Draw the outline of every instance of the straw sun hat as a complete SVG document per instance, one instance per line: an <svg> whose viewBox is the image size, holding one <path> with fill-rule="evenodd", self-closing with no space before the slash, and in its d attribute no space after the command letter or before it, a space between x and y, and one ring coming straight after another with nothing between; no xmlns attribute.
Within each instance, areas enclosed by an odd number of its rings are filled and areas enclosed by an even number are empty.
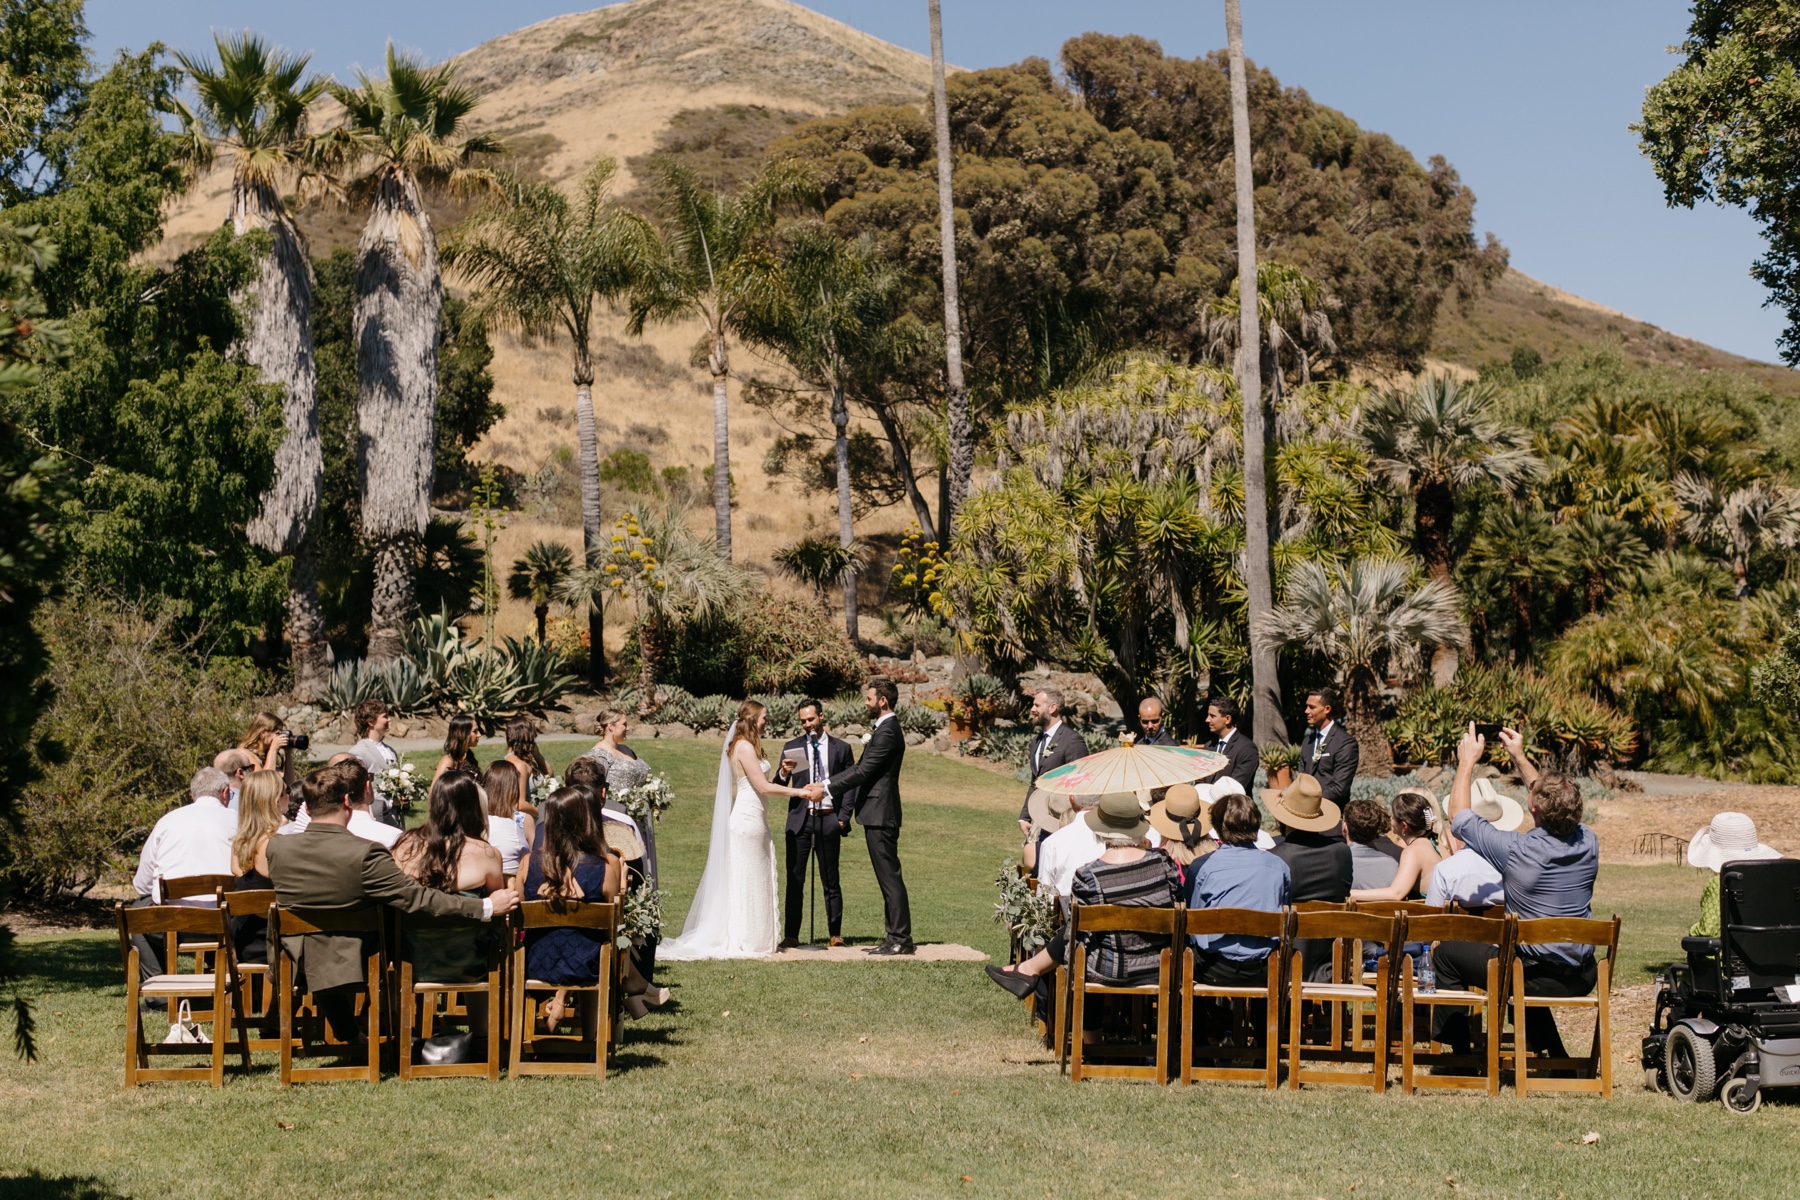
<svg viewBox="0 0 1800 1200"><path fill-rule="evenodd" d="M1723 812L1716 815L1709 824L1696 832L1688 847L1687 860L1690 865L1718 872L1726 862L1782 858L1779 851L1759 841L1754 822L1745 813Z"/></svg>
<svg viewBox="0 0 1800 1200"><path fill-rule="evenodd" d="M1266 789L1263 793L1263 802L1277 820L1289 828L1322 833L1337 828L1342 817L1338 804L1324 799L1318 781L1311 774L1296 774L1289 787L1280 790Z"/></svg>
<svg viewBox="0 0 1800 1200"><path fill-rule="evenodd" d="M1470 808L1475 815L1502 831L1516 831L1527 822L1527 815L1523 806L1516 800L1497 791L1488 779L1477 779L1472 782Z"/></svg>

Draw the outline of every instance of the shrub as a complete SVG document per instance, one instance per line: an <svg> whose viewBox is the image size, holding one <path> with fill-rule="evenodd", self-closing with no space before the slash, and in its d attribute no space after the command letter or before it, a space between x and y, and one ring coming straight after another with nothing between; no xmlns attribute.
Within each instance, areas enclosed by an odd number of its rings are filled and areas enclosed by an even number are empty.
<svg viewBox="0 0 1800 1200"><path fill-rule="evenodd" d="M861 684L867 668L839 625L817 607L796 599L752 591L737 595L704 618L678 615L672 628L663 679L694 693L796 693L833 695Z"/></svg>
<svg viewBox="0 0 1800 1200"><path fill-rule="evenodd" d="M921 734L929 738L937 733L946 723L946 717L942 712L922 705L908 704L903 703L896 714L904 732Z"/></svg>
<svg viewBox="0 0 1800 1200"><path fill-rule="evenodd" d="M157 818L187 800L186 787L194 772L238 739L259 678L238 659L199 660L171 634L168 617L149 619L137 608L89 594L42 608L36 624L52 656L46 677L56 696L40 717L32 736L48 741L37 757L38 779L22 791L17 832L8 832L3 850L9 877L23 892L40 896L91 890L123 856L134 853Z"/></svg>
<svg viewBox="0 0 1800 1200"><path fill-rule="evenodd" d="M405 714L449 709L473 716L489 730L513 715L561 708L561 698L577 683L561 654L535 641L505 638L498 647L467 641L447 613L441 610L434 616L417 618L404 640L404 657L378 667L356 659L337 664L325 697L330 708L345 712L369 696L382 699L394 713Z"/></svg>
<svg viewBox="0 0 1800 1200"><path fill-rule="evenodd" d="M1637 748L1637 734L1630 719L1606 703L1573 686L1549 679L1533 670L1502 665L1465 667L1447 687L1422 687L1404 699L1394 718L1384 726L1398 760L1422 764L1449 763L1469 721L1499 721L1520 730L1535 756L1583 772L1629 758ZM1498 765L1511 767L1504 751L1497 746L1489 753Z"/></svg>

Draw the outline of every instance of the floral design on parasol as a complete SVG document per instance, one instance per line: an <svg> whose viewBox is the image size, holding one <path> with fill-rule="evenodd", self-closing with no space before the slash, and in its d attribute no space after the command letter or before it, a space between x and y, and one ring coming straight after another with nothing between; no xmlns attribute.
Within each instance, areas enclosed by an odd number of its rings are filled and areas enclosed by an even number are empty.
<svg viewBox="0 0 1800 1200"><path fill-rule="evenodd" d="M1121 745L1071 762L1040 775L1033 786L1044 791L1067 795L1099 795L1146 792L1212 776L1230 765L1225 755L1192 747L1138 746L1130 734L1125 736Z"/></svg>

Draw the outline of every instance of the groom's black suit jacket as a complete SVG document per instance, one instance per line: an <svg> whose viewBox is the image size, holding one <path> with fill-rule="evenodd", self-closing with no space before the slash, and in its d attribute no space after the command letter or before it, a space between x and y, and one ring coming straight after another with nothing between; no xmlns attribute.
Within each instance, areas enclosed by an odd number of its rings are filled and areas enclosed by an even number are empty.
<svg viewBox="0 0 1800 1200"><path fill-rule="evenodd" d="M865 828L889 828L897 830L901 827L901 798L899 792L899 775L905 751L905 740L896 717L888 717L875 727L859 763L841 772L833 768L829 782L835 804L838 797L856 792L857 798L853 809L845 809Z"/></svg>
<svg viewBox="0 0 1800 1200"><path fill-rule="evenodd" d="M776 781L786 786L804 788L813 781L807 736L803 735L784 743L782 757L793 757L803 765L790 776L777 772ZM825 777L830 778L850 769L855 764L850 745L841 738L827 734L823 739L822 754ZM836 811L821 815L821 826L848 822L856 807L858 796L857 789L834 788L833 804ZM808 804L802 797L792 797L790 801L786 825L787 832L797 834L803 830L808 812Z"/></svg>

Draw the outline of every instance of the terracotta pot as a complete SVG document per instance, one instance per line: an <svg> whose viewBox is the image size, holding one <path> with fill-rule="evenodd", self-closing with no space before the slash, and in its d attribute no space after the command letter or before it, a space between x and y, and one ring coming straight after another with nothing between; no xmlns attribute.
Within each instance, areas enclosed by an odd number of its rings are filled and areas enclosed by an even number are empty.
<svg viewBox="0 0 1800 1200"><path fill-rule="evenodd" d="M1292 769L1285 766L1276 769L1272 774L1270 786L1276 789L1285 789L1292 783Z"/></svg>
<svg viewBox="0 0 1800 1200"><path fill-rule="evenodd" d="M952 744L957 744L968 741L973 735L972 723L963 714L954 712L949 715L949 731Z"/></svg>

